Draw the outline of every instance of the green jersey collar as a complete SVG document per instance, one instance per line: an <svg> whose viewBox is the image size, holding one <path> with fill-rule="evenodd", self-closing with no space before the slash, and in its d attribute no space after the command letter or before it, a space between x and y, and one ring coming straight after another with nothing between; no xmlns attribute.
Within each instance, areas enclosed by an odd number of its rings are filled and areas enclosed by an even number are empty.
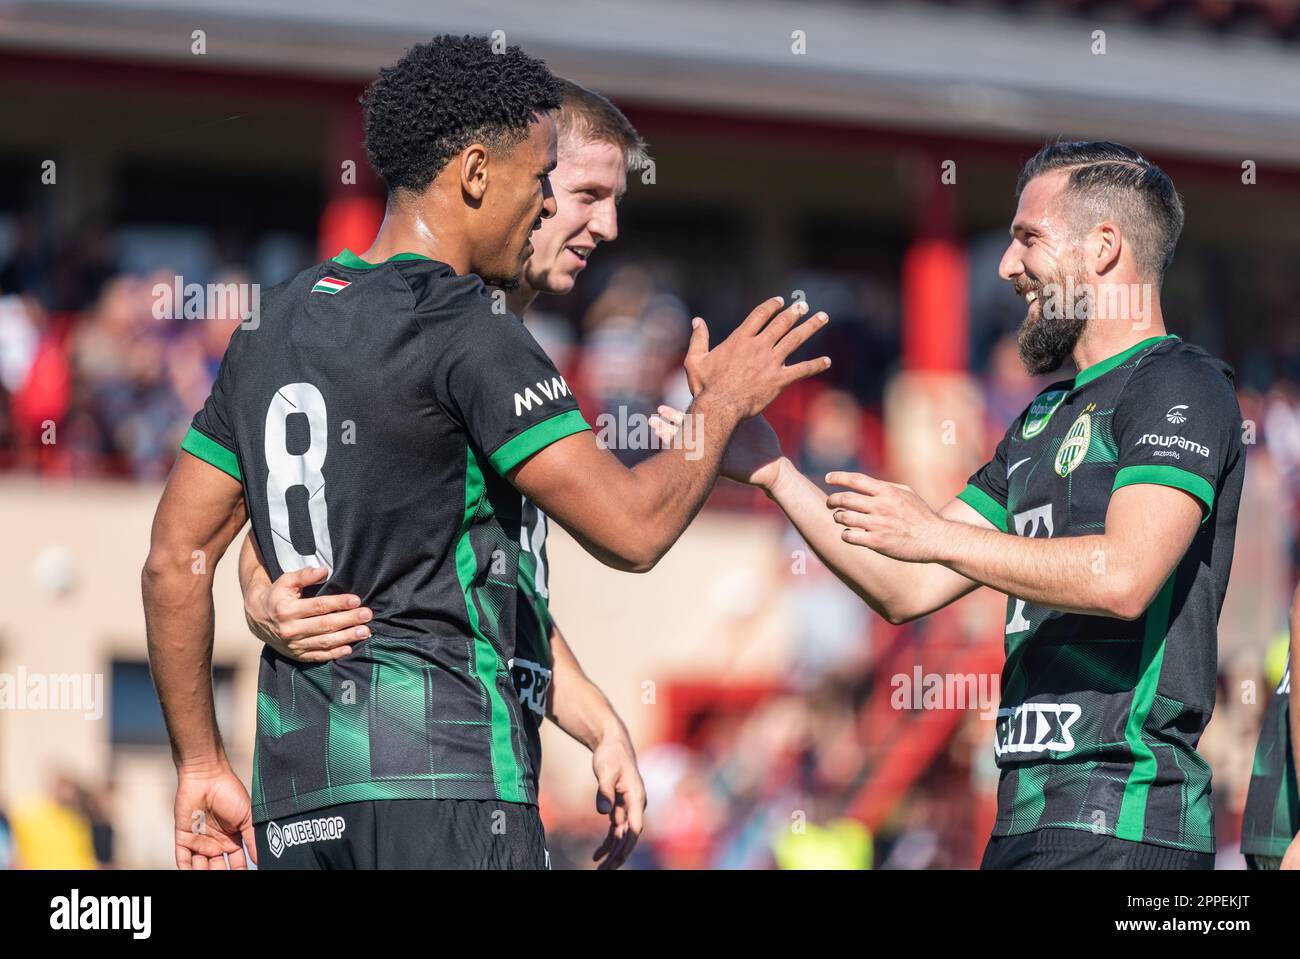
<svg viewBox="0 0 1300 959"><path fill-rule="evenodd" d="M381 264L370 263L346 248L332 260L340 265L354 269L372 269ZM428 260L432 258L416 253L404 252L393 255L383 262L391 262L405 260Z"/></svg>
<svg viewBox="0 0 1300 959"><path fill-rule="evenodd" d="M1078 373L1071 389L1078 389L1124 363L1134 355L1160 342L1170 339L1179 339L1176 335L1168 334L1148 338L1109 358L1092 365Z"/></svg>

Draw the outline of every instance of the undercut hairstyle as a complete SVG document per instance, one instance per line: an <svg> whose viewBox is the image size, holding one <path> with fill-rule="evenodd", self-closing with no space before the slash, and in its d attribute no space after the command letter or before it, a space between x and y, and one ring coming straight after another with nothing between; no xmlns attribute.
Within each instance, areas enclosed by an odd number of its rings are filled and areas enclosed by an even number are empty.
<svg viewBox="0 0 1300 959"><path fill-rule="evenodd" d="M621 150L625 159L625 169L629 171L642 168L648 159L646 143L624 114L607 98L570 80L564 79L562 100L559 112L556 116L558 140L563 143L567 140L573 144L604 143L610 144Z"/></svg>
<svg viewBox="0 0 1300 959"><path fill-rule="evenodd" d="M1066 215L1078 233L1085 233L1102 220L1115 221L1132 244L1136 266L1145 275L1159 283L1172 261L1184 221L1183 204L1168 175L1137 151L1112 141L1064 141L1046 145L1025 165L1016 187L1017 199L1033 177L1058 170L1070 170L1064 197L1068 204Z"/></svg>
<svg viewBox="0 0 1300 959"><path fill-rule="evenodd" d="M384 180L391 194L401 191L423 192L453 157L473 143L482 143L490 149L508 150L527 139L536 113L558 109L563 86L542 61L528 56L516 45L496 54L488 38L444 35L411 47L397 63L382 70L361 97L365 118L365 150L376 173Z"/></svg>

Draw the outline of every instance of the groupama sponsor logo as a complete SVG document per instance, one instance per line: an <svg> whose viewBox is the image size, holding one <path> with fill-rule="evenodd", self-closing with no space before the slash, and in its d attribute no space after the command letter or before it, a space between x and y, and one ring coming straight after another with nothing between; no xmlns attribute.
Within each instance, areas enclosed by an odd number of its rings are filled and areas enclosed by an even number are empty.
<svg viewBox="0 0 1300 959"><path fill-rule="evenodd" d="M1204 457L1209 458L1210 450L1205 446L1184 437L1167 435L1163 436L1152 433L1148 433L1139 438L1135 445L1140 446L1167 447L1176 447L1185 451L1197 453Z"/></svg>

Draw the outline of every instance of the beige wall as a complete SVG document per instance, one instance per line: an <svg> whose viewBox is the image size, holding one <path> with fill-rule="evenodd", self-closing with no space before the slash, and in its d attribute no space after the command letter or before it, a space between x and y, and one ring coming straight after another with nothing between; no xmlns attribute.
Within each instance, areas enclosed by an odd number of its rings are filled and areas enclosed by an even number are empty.
<svg viewBox="0 0 1300 959"><path fill-rule="evenodd" d="M0 798L11 803L42 787L53 768L64 769L93 781L108 776L111 762L108 702L109 665L114 658L143 660L146 654L138 575L147 552L150 524L160 489L151 485L65 483L47 479L0 479L0 529L4 529L5 545L0 551L0 577L10 615L0 629L0 672L12 675L20 668L44 674L92 673L100 677L105 698L100 716L61 710L0 710ZM147 749L119 754L115 773L122 862L131 865L166 864L171 857L169 827L174 784L167 751ZM233 561L217 571L216 663L238 667L234 715L247 720L228 732L232 757L242 771L250 768L258 648L243 630ZM71 577L68 590L60 594L50 587L61 576Z"/></svg>
<svg viewBox="0 0 1300 959"><path fill-rule="evenodd" d="M553 609L588 672L605 688L640 745L649 742L662 729L660 687L674 676L707 674L722 679L771 675L782 663L788 629L772 580L781 573L781 526L774 517L704 515L656 570L644 577L612 572L593 561L554 526L549 544ZM159 487L124 483L79 483L0 477L0 527L6 537L0 559L6 617L0 625L0 673L87 674L100 677L106 701L112 659L145 659L139 576ZM11 803L41 788L56 767L94 781L113 774L117 784L116 819L123 866L167 865L171 859L170 829L174 782L169 758L164 749L111 749L107 701L96 716L79 711L0 709L0 802ZM215 662L237 668L228 746L240 775L247 777L251 764L258 646L245 631L232 555L217 569ZM595 788L586 751L552 728L547 731L544 789L558 800L589 802Z"/></svg>

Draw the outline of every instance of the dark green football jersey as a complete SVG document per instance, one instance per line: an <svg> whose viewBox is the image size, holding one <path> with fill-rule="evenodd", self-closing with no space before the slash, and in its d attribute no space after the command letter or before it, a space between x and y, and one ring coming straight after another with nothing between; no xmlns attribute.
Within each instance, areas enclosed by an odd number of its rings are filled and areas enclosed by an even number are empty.
<svg viewBox="0 0 1300 959"><path fill-rule="evenodd" d="M544 720L552 676L553 660L550 643L552 624L549 608L548 561L546 550L548 517L524 496L522 503L523 522L520 541L518 602L517 606L515 655L509 665L522 708L525 733L533 767L540 776L541 760L540 726Z"/></svg>
<svg viewBox="0 0 1300 959"><path fill-rule="evenodd" d="M459 276L445 264L408 253L371 265L347 251L261 296L260 323L233 336L207 404L196 416L183 448L241 480L254 534L272 577L310 565L332 569L324 593L356 592L373 611L372 637L332 664L299 664L266 649L260 668L253 796L255 821L361 800L443 798L536 802L536 769L522 703L512 679L525 525L522 498L503 476L549 443L588 428L564 380L518 319L497 305L477 276Z"/></svg>
<svg viewBox="0 0 1300 959"><path fill-rule="evenodd" d="M1016 835L1047 827L1082 829L1126 839L1207 852L1214 849L1209 767L1195 749L1215 701L1218 618L1228 582L1245 461L1232 369L1199 348L1167 335L1151 338L1040 393L1005 434L992 461L976 473L959 496L998 528L1021 536L1051 537L1101 534L1112 492L1132 484L1158 484L1182 489L1200 501L1205 518L1187 551L1144 614L1135 621L1061 612L1009 597L1005 629L1006 654L994 748L1001 772L994 836ZM1105 555L1097 556L1097 574L1104 574Z"/></svg>
<svg viewBox="0 0 1300 959"><path fill-rule="evenodd" d="M1284 675L1266 710L1256 750L1243 818L1241 850L1243 854L1282 857L1300 829L1300 797L1293 755L1290 718L1291 666L1289 660Z"/></svg>

